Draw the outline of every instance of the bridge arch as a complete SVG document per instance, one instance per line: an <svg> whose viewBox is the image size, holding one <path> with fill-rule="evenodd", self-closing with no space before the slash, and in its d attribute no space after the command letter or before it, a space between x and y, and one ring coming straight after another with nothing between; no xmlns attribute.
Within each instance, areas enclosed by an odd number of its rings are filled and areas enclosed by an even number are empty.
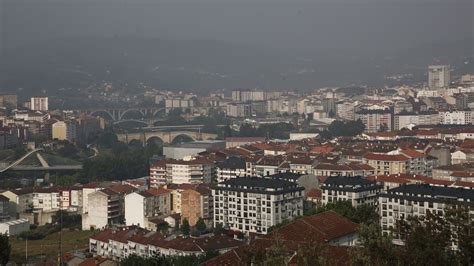
<svg viewBox="0 0 474 266"><path fill-rule="evenodd" d="M130 140L128 144L131 146L138 146L143 147L144 145L142 140L138 139L133 139L131 140Z"/></svg>
<svg viewBox="0 0 474 266"><path fill-rule="evenodd" d="M146 141L146 146L156 145L159 146L163 146L164 142L163 139L157 136L153 136L149 137Z"/></svg>
<svg viewBox="0 0 474 266"><path fill-rule="evenodd" d="M189 135L185 133L180 133L182 134L178 134L173 137L172 136L171 144L178 144L188 142L195 141L195 138L194 138Z"/></svg>
<svg viewBox="0 0 474 266"><path fill-rule="evenodd" d="M90 113L91 116L99 116L106 120L114 120L114 117L112 113L106 110L96 110Z"/></svg>
<svg viewBox="0 0 474 266"><path fill-rule="evenodd" d="M136 109L129 109L120 114L119 120L128 119L134 119L141 118L145 118L145 114L142 110ZM132 117L129 117L130 116Z"/></svg>

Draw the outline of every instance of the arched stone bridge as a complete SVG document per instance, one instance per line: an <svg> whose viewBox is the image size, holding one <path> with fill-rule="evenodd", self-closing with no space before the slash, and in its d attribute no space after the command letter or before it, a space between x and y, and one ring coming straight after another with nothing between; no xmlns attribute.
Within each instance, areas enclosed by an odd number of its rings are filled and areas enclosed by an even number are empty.
<svg viewBox="0 0 474 266"><path fill-rule="evenodd" d="M217 138L217 134L205 133L193 131L154 131L150 132L128 133L118 133L117 136L118 140L122 142L129 143L133 140L138 140L143 143L147 143L150 139L155 138L161 139L165 144L169 144L173 142L177 137L182 136L186 136L194 140L212 140Z"/></svg>

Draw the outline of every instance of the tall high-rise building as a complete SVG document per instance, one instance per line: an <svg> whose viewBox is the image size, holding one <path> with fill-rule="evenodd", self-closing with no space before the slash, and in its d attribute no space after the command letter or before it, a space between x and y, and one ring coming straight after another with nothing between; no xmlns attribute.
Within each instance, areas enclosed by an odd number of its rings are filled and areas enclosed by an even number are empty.
<svg viewBox="0 0 474 266"><path fill-rule="evenodd" d="M448 87L450 83L450 69L448 65L430 65L428 71L428 86L431 88L441 88Z"/></svg>
<svg viewBox="0 0 474 266"><path fill-rule="evenodd" d="M30 108L31 110L40 111L48 111L49 107L48 102L48 97L32 97L31 99Z"/></svg>

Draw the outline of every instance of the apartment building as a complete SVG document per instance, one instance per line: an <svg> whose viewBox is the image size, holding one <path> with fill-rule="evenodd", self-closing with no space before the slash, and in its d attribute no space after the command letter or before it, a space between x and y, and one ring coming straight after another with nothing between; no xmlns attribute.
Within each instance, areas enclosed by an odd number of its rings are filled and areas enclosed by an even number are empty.
<svg viewBox="0 0 474 266"><path fill-rule="evenodd" d="M154 230L155 225L149 222L149 219L163 215L167 215L171 213L171 193L169 190L161 188L153 188L142 191L138 191L125 195L125 225L130 226L135 225L150 230Z"/></svg>
<svg viewBox="0 0 474 266"><path fill-rule="evenodd" d="M313 171L316 176L365 176L374 174L374 169L372 166L365 164L349 163L351 164L336 164L322 163L315 166Z"/></svg>
<svg viewBox="0 0 474 266"><path fill-rule="evenodd" d="M424 216L427 212L435 213L439 215L444 215L445 209L451 205L465 205L470 207L470 211L474 216L474 190L470 189L449 187L428 185L429 184L407 184L391 189L386 192L379 195L379 212L381 219L382 232L385 234L391 233L400 219L405 219L410 216Z"/></svg>
<svg viewBox="0 0 474 266"><path fill-rule="evenodd" d="M372 181L370 181L359 176L350 177L348 176L331 176L326 179L321 187L322 193L322 202L324 205L332 202L341 201L350 201L354 207L363 204L368 204L373 205L377 204L377 196L383 190L383 186Z"/></svg>
<svg viewBox="0 0 474 266"><path fill-rule="evenodd" d="M266 234L269 228L286 220L290 220L297 216L302 215L303 209L304 188L293 182L280 179L276 179L253 177L237 177L220 183L212 189L212 194L214 198L214 226L220 224L233 230L240 231L246 233L253 233Z"/></svg>
<svg viewBox="0 0 474 266"><path fill-rule="evenodd" d="M75 121L58 121L53 124L52 125L52 137L53 139L62 140L66 140L70 142L77 140L77 125Z"/></svg>
<svg viewBox="0 0 474 266"><path fill-rule="evenodd" d="M406 173L407 165L407 161L410 159L406 156L401 154L397 155L379 154L373 153L369 153L364 156L363 162L367 164L374 168L375 175L386 175L402 173Z"/></svg>
<svg viewBox="0 0 474 266"><path fill-rule="evenodd" d="M93 192L88 195L88 211L82 215L82 230L98 229L102 229L115 224L120 224L123 220L123 210L122 201L120 193L114 191L109 188L106 188L101 190Z"/></svg>
<svg viewBox="0 0 474 266"><path fill-rule="evenodd" d="M417 113L411 112L402 112L394 115L394 130L400 130L404 128L408 128L412 126L421 125L435 125L440 123L440 116L438 112L434 111L427 111L425 112L421 112Z"/></svg>
<svg viewBox="0 0 474 266"><path fill-rule="evenodd" d="M187 157L182 160L166 159L160 160L150 166L150 183L152 187L157 187L164 184L174 183L175 184L183 184L187 183L192 184L209 183L215 178L215 170L213 162L203 157Z"/></svg>
<svg viewBox="0 0 474 266"><path fill-rule="evenodd" d="M213 198L211 188L201 185L195 188L191 189L187 189L181 192L181 218L188 220L191 226L194 226L200 217L204 220L206 224L211 225L213 221Z"/></svg>
<svg viewBox="0 0 474 266"><path fill-rule="evenodd" d="M0 194L0 222L2 222L10 219L10 203L9 198L6 197Z"/></svg>
<svg viewBox="0 0 474 266"><path fill-rule="evenodd" d="M94 235L89 238L89 249L92 254L111 259L115 261L119 261L131 255L136 255L142 257L173 256L188 256L192 255L197 256L203 255L207 252L212 251L216 251L219 253L223 253L244 244L244 242L236 240L225 235L221 235L200 237L185 237L167 238L159 233L141 229L124 229L115 230L109 229L100 232Z"/></svg>
<svg viewBox="0 0 474 266"><path fill-rule="evenodd" d="M217 163L216 168L216 173L217 181L220 182L233 178L238 177L245 176L246 174L246 162L244 158L240 157L233 156L221 162Z"/></svg>
<svg viewBox="0 0 474 266"><path fill-rule="evenodd" d="M252 115L252 104L249 102L240 102L236 103L231 103L227 104L226 111L227 116L232 117L251 117Z"/></svg>
<svg viewBox="0 0 474 266"><path fill-rule="evenodd" d="M393 127L392 122L392 114L390 110L384 109L377 109L373 110L363 109L355 113L355 120L361 120L365 126L365 132L369 133L381 131L379 130L383 129L389 131L391 131Z"/></svg>
<svg viewBox="0 0 474 266"><path fill-rule="evenodd" d="M49 109L48 101L48 97L31 97L30 104L30 109L36 111L48 111Z"/></svg>
<svg viewBox="0 0 474 266"><path fill-rule="evenodd" d="M465 125L472 124L474 120L474 115L473 111L469 110L463 110L461 111L451 111L441 112L439 113L440 119L441 124L460 125Z"/></svg>
<svg viewBox="0 0 474 266"><path fill-rule="evenodd" d="M428 68L428 84L429 88L444 88L449 87L450 81L450 67L447 65L430 65Z"/></svg>

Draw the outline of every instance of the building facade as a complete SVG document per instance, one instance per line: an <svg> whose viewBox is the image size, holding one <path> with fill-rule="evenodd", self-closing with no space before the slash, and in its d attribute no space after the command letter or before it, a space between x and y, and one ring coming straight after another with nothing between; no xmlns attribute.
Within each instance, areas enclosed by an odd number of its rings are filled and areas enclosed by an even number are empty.
<svg viewBox="0 0 474 266"><path fill-rule="evenodd" d="M266 234L269 228L286 220L290 220L297 216L302 215L303 209L304 188L295 183L286 180L251 177L238 177L220 183L212 189L212 194L214 198L214 226L220 224L233 230L240 231L246 233L253 233Z"/></svg>
<svg viewBox="0 0 474 266"><path fill-rule="evenodd" d="M378 194L383 190L383 186L374 182L365 179L359 176L352 177L344 176L331 176L333 177L328 177L321 187L322 193L322 202L324 205L332 202L341 201L350 201L354 207L363 204L376 205Z"/></svg>

